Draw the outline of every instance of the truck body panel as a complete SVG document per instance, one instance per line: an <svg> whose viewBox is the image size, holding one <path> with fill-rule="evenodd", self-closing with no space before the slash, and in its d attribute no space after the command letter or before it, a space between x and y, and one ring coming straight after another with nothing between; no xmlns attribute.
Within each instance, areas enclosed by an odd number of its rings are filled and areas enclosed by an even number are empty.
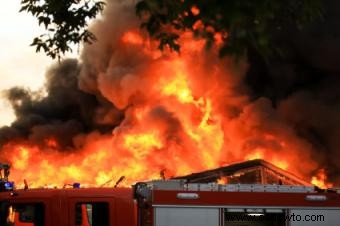
<svg viewBox="0 0 340 226"><path fill-rule="evenodd" d="M80 188L58 189L31 189L0 192L1 216L6 215L4 210L11 210L13 214L6 214L12 218L11 224L0 224L0 226L117 226L262 226L305 226L309 225L328 226L340 226L340 196L339 191L331 190L316 190L312 187L301 186L259 185L227 185L205 184L192 184L181 181L170 180L170 181L143 182L135 184L132 188Z"/></svg>

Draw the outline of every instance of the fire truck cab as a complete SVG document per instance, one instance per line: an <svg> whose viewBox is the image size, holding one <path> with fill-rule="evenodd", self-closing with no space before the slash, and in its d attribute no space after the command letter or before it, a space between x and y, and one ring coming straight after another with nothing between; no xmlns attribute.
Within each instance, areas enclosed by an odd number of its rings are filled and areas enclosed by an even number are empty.
<svg viewBox="0 0 340 226"><path fill-rule="evenodd" d="M131 189L127 188L80 188L78 189L68 188L66 189L23 189L4 192L0 192L1 212L2 217L0 217L1 226L92 226L123 226L136 225L135 220L135 212Z"/></svg>
<svg viewBox="0 0 340 226"><path fill-rule="evenodd" d="M0 226L134 226L310 226L340 226L340 193L336 190L320 190L307 186L303 186L244 184L233 184L221 185L214 183L188 183L184 180L159 180L161 181L141 182L136 184L131 188L78 188L56 189L23 189L0 192Z"/></svg>

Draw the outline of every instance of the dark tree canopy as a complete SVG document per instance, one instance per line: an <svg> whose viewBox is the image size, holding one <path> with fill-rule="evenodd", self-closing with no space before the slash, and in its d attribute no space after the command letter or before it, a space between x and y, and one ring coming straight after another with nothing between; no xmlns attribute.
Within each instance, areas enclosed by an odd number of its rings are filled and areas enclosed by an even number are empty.
<svg viewBox="0 0 340 226"><path fill-rule="evenodd" d="M173 50L180 51L180 47L177 41L181 33L185 30L190 30L197 36L206 39L208 48L216 41L216 34L218 34L222 43L220 50L221 57L227 54L243 55L247 47L251 46L264 56L280 51L273 42L273 37L279 33L283 27L300 28L313 20L322 16L322 0L213 0L140 0L136 5L136 13L141 19L141 27L147 30L151 37L159 41L159 48L169 47ZM88 31L87 22L103 10L104 2L97 0L22 0L22 6L21 11L28 11L38 18L40 24L44 25L48 33L34 39L33 44L38 52L41 48L53 59L70 50L70 44L83 42L92 43L95 39L94 35Z"/></svg>
<svg viewBox="0 0 340 226"><path fill-rule="evenodd" d="M243 55L246 48L250 46L254 48L263 55L268 55L277 50L273 44L273 37L285 27L290 27L299 28L322 15L322 7L321 0L286 0L282 1L274 0L208 0L143 0L138 3L136 7L136 12L141 18L145 18L142 25L149 33L153 37L160 41L160 50L167 46L173 49L179 51L180 47L177 42L180 32L184 30L191 30L194 34L207 40L208 47L216 41L214 35L218 32L222 38L223 44L220 50L220 55L223 56L229 54ZM169 24L172 28L170 32L168 28Z"/></svg>

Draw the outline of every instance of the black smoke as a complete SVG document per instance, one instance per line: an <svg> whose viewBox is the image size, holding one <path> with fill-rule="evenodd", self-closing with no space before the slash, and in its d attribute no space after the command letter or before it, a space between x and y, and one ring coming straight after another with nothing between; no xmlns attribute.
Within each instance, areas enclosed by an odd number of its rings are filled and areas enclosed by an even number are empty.
<svg viewBox="0 0 340 226"><path fill-rule="evenodd" d="M265 97L271 100L273 106L290 127L294 129L299 137L304 140L313 145L313 149L312 158L318 161L321 167L325 168L332 181L339 181L340 165L340 144L339 140L340 134L340 40L340 2L335 0L324 0L324 18L307 27L300 31L287 29L284 29L277 41L283 46L286 54L283 56L275 56L268 59L264 59L257 53L250 48L249 55L250 67L246 77L245 82L250 89L251 98L255 100L262 97ZM301 161L303 161L304 156L301 156Z"/></svg>
<svg viewBox="0 0 340 226"><path fill-rule="evenodd" d="M24 88L16 87L7 90L5 94L11 105L14 110L17 119L13 122L11 126L6 126L0 129L0 147L10 141L22 141L29 142L43 146L47 145L47 141L52 138L56 140L61 150L66 150L73 147L73 140L75 136L82 134L87 134L94 131L102 133L109 133L122 120L123 116L122 112L116 110L112 104L99 95L90 94L82 91L78 88L78 78L80 70L80 66L77 60L66 60L59 64L55 65L47 72L46 77L45 91L40 92L32 92ZM110 119L105 121L96 119L106 117ZM46 95L42 94L46 91Z"/></svg>
<svg viewBox="0 0 340 226"><path fill-rule="evenodd" d="M133 48L117 50L119 44L118 40L125 31L138 27L138 20L131 21L134 13L130 7L115 7L116 3L112 3L103 21L98 21L94 28L97 33L98 41L95 45L84 48L81 65L77 60L66 60L50 69L46 76L46 93L34 93L19 87L13 88L7 91L6 95L14 110L17 118L11 126L0 128L0 148L8 142L19 141L30 142L44 146L49 138L54 137L57 141L59 146L58 150L66 150L73 149L75 137L97 131L103 134L110 134L114 128L120 124L124 118L124 107L128 107L132 94L147 89L136 74L143 69L144 62L152 61ZM246 87L247 95L250 99L251 108L259 109L258 114L269 113L271 122L278 121L298 136L299 140L305 141L312 146L310 156L300 156L302 162L306 159L314 159L318 164L318 168L325 168L332 181L340 181L340 103L340 3L335 0L325 0L325 12L324 19L315 23L301 31L293 31L288 28L281 33L278 41L286 51L286 56L274 56L266 60L250 48L249 52L249 70L241 85ZM169 135L176 132L182 127L173 114L160 108L152 113L155 119L165 116L173 125ZM248 116L243 109L238 109L232 117ZM262 117L259 117L258 124L264 127ZM117 103L121 110L117 109L112 103ZM114 21L116 26L112 27Z"/></svg>

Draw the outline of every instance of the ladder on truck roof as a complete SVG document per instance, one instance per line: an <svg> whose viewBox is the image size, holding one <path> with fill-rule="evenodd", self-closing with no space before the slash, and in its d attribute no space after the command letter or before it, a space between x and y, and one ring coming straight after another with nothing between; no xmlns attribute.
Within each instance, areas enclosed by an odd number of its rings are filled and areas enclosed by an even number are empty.
<svg viewBox="0 0 340 226"><path fill-rule="evenodd" d="M336 193L340 194L340 188L336 187L325 189L321 189L315 186L289 185L274 185L252 184L229 184L205 183L187 183L187 181L183 179L174 179L172 180L153 180L153 181L137 183L134 187L135 193L142 190L143 190L144 195L148 190L148 194L152 190L162 190L185 191L204 191L227 192L267 192L290 193L318 193L322 192L332 193Z"/></svg>
<svg viewBox="0 0 340 226"><path fill-rule="evenodd" d="M317 192L314 186L302 186L280 185L273 185L251 184L225 184L225 185L214 183L186 183L186 180L155 180L146 183L148 188L154 190L167 190L190 191L208 191L231 192L277 192L300 193L313 193Z"/></svg>
<svg viewBox="0 0 340 226"><path fill-rule="evenodd" d="M201 191L218 192L249 192L282 193L316 193L325 192L336 193L340 193L340 190L335 188L329 189L324 190L314 186L307 186L275 185L249 184L227 184L223 185L215 183L189 183L185 180L179 180L157 180L146 182L142 182L138 183L133 186L134 192L134 198L137 199L144 198L148 199L152 197L152 191L162 190L175 191L188 191L197 192Z"/></svg>

